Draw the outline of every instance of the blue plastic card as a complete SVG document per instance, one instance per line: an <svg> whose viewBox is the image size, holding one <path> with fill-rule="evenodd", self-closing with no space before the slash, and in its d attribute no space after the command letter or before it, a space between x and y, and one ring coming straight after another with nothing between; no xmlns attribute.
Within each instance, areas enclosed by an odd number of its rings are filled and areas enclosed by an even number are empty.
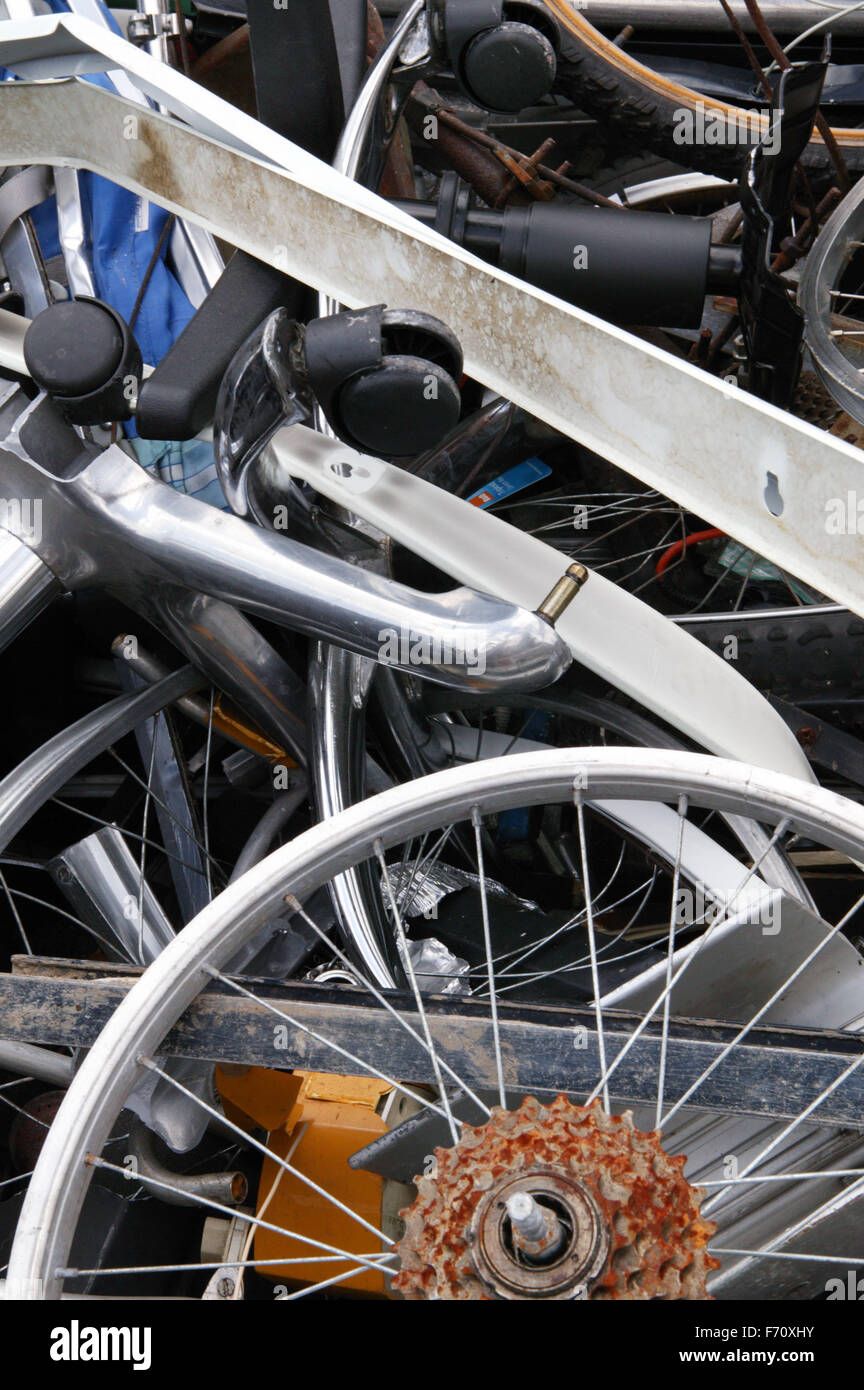
<svg viewBox="0 0 864 1390"><path fill-rule="evenodd" d="M537 457L531 457L501 474L467 499L474 506L485 508L508 497L550 474L553 470Z"/></svg>

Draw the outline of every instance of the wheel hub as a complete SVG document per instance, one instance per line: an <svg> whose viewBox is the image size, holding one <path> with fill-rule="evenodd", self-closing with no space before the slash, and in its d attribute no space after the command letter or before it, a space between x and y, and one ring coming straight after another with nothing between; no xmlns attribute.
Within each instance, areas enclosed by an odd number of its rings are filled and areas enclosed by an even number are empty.
<svg viewBox="0 0 864 1390"><path fill-rule="evenodd" d="M458 1143L449 1149L436 1149L433 1173L417 1179L417 1200L402 1213L406 1231L399 1247L401 1268L393 1284L408 1299L707 1299L706 1275L718 1265L705 1248L716 1227L698 1215L703 1191L690 1185L683 1176L684 1156L669 1156L662 1150L658 1133L637 1131L630 1113L607 1117L599 1103L575 1107L562 1095L546 1106L529 1096L515 1112L495 1109L485 1126L465 1127Z"/></svg>
<svg viewBox="0 0 864 1390"><path fill-rule="evenodd" d="M588 1189L579 1182L550 1168L537 1166L518 1178L504 1178L483 1197L474 1213L471 1230L471 1252L475 1270L488 1291L499 1298L529 1298L564 1299L578 1297L601 1270L608 1252L608 1238L601 1214ZM535 1240L521 1233L517 1215L519 1199L533 1206L542 1234Z"/></svg>

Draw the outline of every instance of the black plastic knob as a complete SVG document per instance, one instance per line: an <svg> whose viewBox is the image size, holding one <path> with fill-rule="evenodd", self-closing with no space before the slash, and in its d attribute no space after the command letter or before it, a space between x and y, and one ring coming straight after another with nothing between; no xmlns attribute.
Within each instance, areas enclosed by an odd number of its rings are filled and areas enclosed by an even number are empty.
<svg viewBox="0 0 864 1390"><path fill-rule="evenodd" d="M34 319L27 331L24 342L25 363L35 383L51 396L66 419L72 424L91 425L130 418L135 408L142 375L141 352L125 321L112 307L97 299L79 298L51 305Z"/></svg>
<svg viewBox="0 0 864 1390"><path fill-rule="evenodd" d="M446 326L428 314L411 310L386 310L380 305L312 321L306 328L305 351L307 379L336 435L357 449L386 458L414 457L437 444L458 421L462 404L457 383L462 373L462 354L458 341Z"/></svg>
<svg viewBox="0 0 864 1390"><path fill-rule="evenodd" d="M462 69L465 83L478 104L489 110L515 112L537 103L551 91L557 70L555 49L549 39L536 28L520 22L505 22L480 34L467 45L462 58Z"/></svg>
<svg viewBox="0 0 864 1390"><path fill-rule="evenodd" d="M363 372L345 384L339 395L338 408L342 437L351 439L365 452L384 457L400 458L416 456L438 443L458 422L462 402L458 389L450 374L437 364L414 356L386 356L380 367Z"/></svg>

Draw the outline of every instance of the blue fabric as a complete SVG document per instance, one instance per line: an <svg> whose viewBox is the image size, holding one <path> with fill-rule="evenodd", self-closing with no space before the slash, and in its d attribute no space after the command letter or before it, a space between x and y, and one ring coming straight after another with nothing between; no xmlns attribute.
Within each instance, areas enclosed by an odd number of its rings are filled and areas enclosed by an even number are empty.
<svg viewBox="0 0 864 1390"><path fill-rule="evenodd" d="M164 441L146 440L136 437L130 440L139 462L149 473L176 489L222 509L228 509L221 486L217 478L212 445L200 440L178 441Z"/></svg>
<svg viewBox="0 0 864 1390"><path fill-rule="evenodd" d="M169 214L101 176L81 171L79 178L84 223L89 235L89 248L96 296L110 304L129 322L144 277ZM195 311L166 261L169 236L154 266L132 328L145 362L154 365L161 361ZM142 465L173 486L223 508L226 504L215 474L212 447L198 441L145 443L134 441ZM55 198L50 198L32 214L43 255L47 258L60 253ZM105 74L89 74L85 79L111 92L114 86ZM70 12L66 0L49 0L53 12ZM111 30L120 36L121 30L105 7L101 7ZM125 433L134 440L136 432L131 422L125 426ZM14 76L0 67L0 80Z"/></svg>
<svg viewBox="0 0 864 1390"><path fill-rule="evenodd" d="M46 260L61 254L59 238L56 203L55 197L51 196L31 211L31 217L42 254Z"/></svg>
<svg viewBox="0 0 864 1390"><path fill-rule="evenodd" d="M97 175L83 172L79 177L85 219L90 231L94 279L97 296L107 300L128 322L140 287L168 215L164 210L143 201L135 194ZM134 332L145 362L155 365L161 360L194 313L193 307L165 262L166 246L154 268L134 324ZM110 91L115 89L106 74L91 74L84 79ZM100 1L100 8L111 30L120 37L122 32L114 18ZM53 12L70 12L66 0L49 0Z"/></svg>
<svg viewBox="0 0 864 1390"><path fill-rule="evenodd" d="M79 177L85 222L90 230L94 282L97 296L107 301L129 322L141 284L168 216L164 210L145 202L133 193L97 175L84 172ZM165 262L164 246L149 280L133 329L145 361L156 366L193 315L193 307ZM99 85L109 85L103 77Z"/></svg>

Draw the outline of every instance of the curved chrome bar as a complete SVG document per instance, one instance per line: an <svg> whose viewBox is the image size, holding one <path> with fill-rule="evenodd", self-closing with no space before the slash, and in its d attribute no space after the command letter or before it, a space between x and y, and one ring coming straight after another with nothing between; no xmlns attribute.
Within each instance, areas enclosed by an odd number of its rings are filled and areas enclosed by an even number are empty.
<svg viewBox="0 0 864 1390"><path fill-rule="evenodd" d="M594 570L577 600L557 620L556 629L567 641L575 659L596 672L602 679L655 711L666 723L714 751L815 780L797 740L756 689L728 663L697 641L679 643L683 630L641 600ZM561 553L541 540L399 468L372 459L362 493L330 467L335 452L332 442L298 426L272 439L261 456L269 490L277 487L280 475L299 478L338 505L356 510L370 526L385 529L391 537L457 580L531 608L537 607L539 590L551 591L561 574Z"/></svg>
<svg viewBox="0 0 864 1390"><path fill-rule="evenodd" d="M343 129L333 160L333 169L352 179L356 178L377 105L382 95L401 47L414 24L425 7L425 0L411 0L394 28L388 41L368 71ZM319 299L319 313L321 317L338 312L339 304L324 294Z"/></svg>
<svg viewBox="0 0 864 1390"><path fill-rule="evenodd" d="M7 530L0 528L0 651L4 648L40 614L60 592L62 587L52 572L24 542Z"/></svg>
<svg viewBox="0 0 864 1390"><path fill-rule="evenodd" d="M301 765L306 762L305 687L284 659L244 615L229 604L185 588L163 586L148 607L155 625L165 632L187 659L207 675L216 687L231 697L271 738L282 744Z"/></svg>
<svg viewBox="0 0 864 1390"><path fill-rule="evenodd" d="M570 662L569 651L551 627L536 614L463 587L431 596L362 570L219 511L150 477L117 446L112 446L66 477L54 477L31 461L17 428L0 454L8 493L41 501L44 522L39 537L21 537L67 588L101 585L140 610L149 611L166 592L180 584L261 616L442 684L471 689L531 690L554 681ZM339 459L333 465L361 476L368 461L339 445Z"/></svg>
<svg viewBox="0 0 864 1390"><path fill-rule="evenodd" d="M341 134L333 160L333 168L351 178L356 178L375 108L387 82L400 50L414 24L425 8L425 0L410 0L393 29L386 45L380 51L367 73Z"/></svg>
<svg viewBox="0 0 864 1390"><path fill-rule="evenodd" d="M318 643L311 656L309 671L310 766L319 821L325 821L363 797L364 703L354 685L360 658L339 648ZM385 988L402 982L402 974L393 946L393 935L384 918L380 894L370 872L362 872L363 866L351 866L328 884L331 901L346 945L368 979Z"/></svg>
<svg viewBox="0 0 864 1390"><path fill-rule="evenodd" d="M238 1205L245 1200L248 1188L247 1179L239 1170L217 1171L200 1174L189 1174L178 1172L164 1164L157 1155L152 1133L140 1119L134 1119L130 1127L130 1149L136 1160L136 1176L150 1191L150 1195L161 1201L174 1205L200 1207L201 1202L211 1201L225 1205Z"/></svg>
<svg viewBox="0 0 864 1390"><path fill-rule="evenodd" d="M296 774L290 779L288 787L270 804L243 845L230 876L229 882L234 882L269 853L274 841L305 800L308 790L306 776L302 772Z"/></svg>
<svg viewBox="0 0 864 1390"><path fill-rule="evenodd" d="M0 1040L0 1069L24 1076L29 1076L64 1089L71 1083L74 1075L74 1063L73 1058L33 1044L9 1040Z"/></svg>
<svg viewBox="0 0 864 1390"><path fill-rule="evenodd" d="M153 685L132 695L123 695L89 713L33 752L0 782L0 849L4 848L39 807L75 773L111 744L170 703L200 687L204 678L190 666L186 666Z"/></svg>

